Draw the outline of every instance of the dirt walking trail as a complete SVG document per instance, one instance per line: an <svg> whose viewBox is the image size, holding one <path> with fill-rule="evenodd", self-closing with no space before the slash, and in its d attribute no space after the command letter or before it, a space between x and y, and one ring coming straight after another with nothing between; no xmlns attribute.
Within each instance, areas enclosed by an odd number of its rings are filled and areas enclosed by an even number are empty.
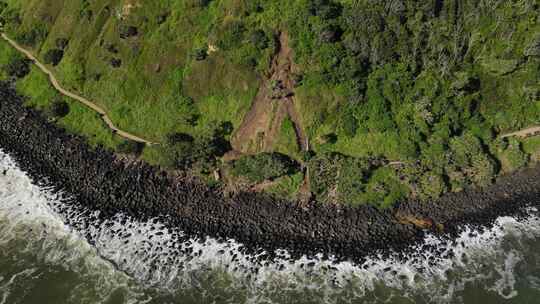
<svg viewBox="0 0 540 304"><path fill-rule="evenodd" d="M538 135L540 135L540 126L535 126L514 132L501 135L501 138L516 137L524 138L533 136Z"/></svg>
<svg viewBox="0 0 540 304"><path fill-rule="evenodd" d="M29 51L25 49L17 43L9 38L4 32L0 35L13 47L29 59L41 70L48 75L51 83L55 89L63 95L76 100L99 114L104 122L113 133L123 138L133 141L150 145L155 145L155 143L122 130L116 127L104 110L93 102L83 97L68 91L63 88L62 87L52 72L43 64Z"/></svg>
<svg viewBox="0 0 540 304"><path fill-rule="evenodd" d="M308 150L308 140L303 128L300 115L297 111L294 100L294 88L295 84L292 76L294 73L293 52L289 45L289 39L287 33L281 32L279 39L279 50L274 57L268 75L264 80L255 98L249 111L246 115L241 125L235 133L232 139L232 145L235 150L242 153L252 154L262 152L269 152L273 150L275 142L278 139L282 123L287 117L293 122L298 146L302 151Z"/></svg>

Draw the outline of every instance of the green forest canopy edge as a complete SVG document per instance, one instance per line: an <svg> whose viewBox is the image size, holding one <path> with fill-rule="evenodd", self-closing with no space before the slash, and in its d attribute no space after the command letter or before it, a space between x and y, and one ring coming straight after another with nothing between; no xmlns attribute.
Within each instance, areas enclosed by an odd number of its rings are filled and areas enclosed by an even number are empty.
<svg viewBox="0 0 540 304"><path fill-rule="evenodd" d="M249 187L291 198L310 192L321 202L354 204L369 203L383 208L410 196L430 201L449 191L459 191L467 187L488 185L499 175L524 167L540 159L540 139L536 137L500 139L500 135L540 123L540 9L537 1L451 0L420 1L234 0L171 0L167 1L111 0L4 0L0 2L1 18L6 33L49 65L63 86L99 103L118 127L162 144L143 147L111 134L97 114L55 91L45 75L5 42L0 43L0 75L3 80L13 79L19 93L25 96L27 105L41 109L69 131L86 136L91 144L104 146L121 153L137 154L150 163L173 169L188 170L214 184L214 172L220 171L220 182L232 187ZM266 127L275 131L271 146L261 147L257 141L244 143L250 154L231 153L231 142L255 100L266 86L268 91L291 90L301 126L291 116ZM283 45L283 32L287 36L294 66L285 72L292 85L284 88L270 72ZM309 152L297 140L295 127L301 127L309 140ZM266 116L276 117L278 107L274 105Z"/></svg>

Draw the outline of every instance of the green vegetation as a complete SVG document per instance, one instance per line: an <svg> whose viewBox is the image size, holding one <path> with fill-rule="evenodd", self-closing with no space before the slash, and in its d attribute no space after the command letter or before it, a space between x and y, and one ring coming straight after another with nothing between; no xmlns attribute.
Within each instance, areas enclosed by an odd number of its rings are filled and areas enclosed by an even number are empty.
<svg viewBox="0 0 540 304"><path fill-rule="evenodd" d="M299 149L297 141L296 134L293 123L290 118L287 117L283 122L281 126L280 132L278 136L277 141L274 147L277 152L285 154L289 154L292 157L299 159Z"/></svg>
<svg viewBox="0 0 540 304"><path fill-rule="evenodd" d="M298 172L298 168L297 164L285 155L276 153L262 153L251 156L244 156L234 162L232 170L233 175L246 177L251 182L259 183L268 180L272 180L276 178L297 173Z"/></svg>
<svg viewBox="0 0 540 304"><path fill-rule="evenodd" d="M0 44L0 77L2 80L6 80L11 77L17 78L21 78L27 75L30 71L30 62L23 57L23 55L19 54L16 50L12 48L6 43L2 41Z"/></svg>
<svg viewBox="0 0 540 304"><path fill-rule="evenodd" d="M142 152L144 148L144 144L125 140L116 147L116 151L119 153L127 154L140 155Z"/></svg>
<svg viewBox="0 0 540 304"><path fill-rule="evenodd" d="M221 166L219 159L229 147L227 142L241 123L269 70L274 55L279 48L279 33L286 32L294 55L295 104L310 142L310 157L304 157L298 147L293 123L287 118L281 126L274 151L301 162L310 169L310 187L316 197L325 202L368 203L384 207L406 197L433 200L448 191L460 191L467 187L489 185L498 175L522 168L539 159L540 144L536 138L521 140L499 140L501 134L540 123L540 9L536 0L508 1L483 0L414 1L334 0L168 0L152 1L72 0L0 0L0 14L9 35L32 50L53 69L63 85L99 103L120 128L164 144L143 148L142 157L149 162L166 167L192 170L204 175ZM59 99L39 73L28 68L28 62L5 46L0 46L1 77L19 77L17 88L29 98L28 104L44 109ZM300 174L287 171L273 153L240 158L233 166L236 173L254 182L273 178L279 186L268 191L288 196L300 183ZM138 151L137 147L121 142L105 131L99 118L66 99L70 111L64 118L53 114L68 130L88 135L92 141L122 151ZM402 161L400 166L386 166L386 161ZM228 125L226 133L217 130Z"/></svg>
<svg viewBox="0 0 540 304"><path fill-rule="evenodd" d="M54 100L48 107L48 112L49 116L56 118L61 118L66 117L69 113L70 109L68 103L61 99L59 100Z"/></svg>
<svg viewBox="0 0 540 304"><path fill-rule="evenodd" d="M182 133L175 133L168 136L167 141L155 148L162 157L167 157L167 159L161 160L167 167L184 170L192 170L196 173L201 174L210 174L217 164L217 159L230 150L230 144L223 138L224 134L217 130L210 136L205 136L194 138L188 134Z"/></svg>
<svg viewBox="0 0 540 304"><path fill-rule="evenodd" d="M51 85L46 75L37 68L32 66L26 61L4 41L0 41L0 70L1 80L7 80L9 76L15 77L19 77L16 83L17 91L26 98L25 104L29 106L34 107L48 114L61 126L71 133L85 136L91 145L101 145L113 150L123 141L111 132L96 113L77 102L67 98L62 97ZM12 70L13 62L20 64L24 61L24 68L29 73L10 73Z"/></svg>
<svg viewBox="0 0 540 304"><path fill-rule="evenodd" d="M59 49L51 49L45 53L43 57L46 64L50 64L54 66L58 65L59 63L62 59L63 55L63 51Z"/></svg>
<svg viewBox="0 0 540 304"><path fill-rule="evenodd" d="M371 158L360 158L350 157L335 153L320 154L310 160L308 164L311 175L311 189L314 193L319 201L331 203L347 203L353 205L361 204L366 202L377 206L384 207L390 206L395 202L406 197L408 191L406 187L400 183L396 170L389 167L384 167L381 159Z"/></svg>
<svg viewBox="0 0 540 304"><path fill-rule="evenodd" d="M510 138L510 139L498 142L495 142L494 152L495 152L500 162L502 172L510 172L524 167L528 165L529 161L529 154L524 150L524 146L521 142L514 138ZM531 154L534 154L533 150L531 150ZM537 147L535 151L539 151Z"/></svg>
<svg viewBox="0 0 540 304"><path fill-rule="evenodd" d="M294 200L299 189L302 184L304 179L304 175L300 172L291 175L287 175L276 179L274 184L273 184L268 188L266 190L267 192L272 193L280 197L288 198L289 199Z"/></svg>
<svg viewBox="0 0 540 304"><path fill-rule="evenodd" d="M318 200L323 201L336 203L342 201L353 203L360 203L360 197L363 192L368 175L371 169L371 162L366 159L348 157L338 154L320 154L309 161L309 169L312 176L311 181L311 190L317 196Z"/></svg>

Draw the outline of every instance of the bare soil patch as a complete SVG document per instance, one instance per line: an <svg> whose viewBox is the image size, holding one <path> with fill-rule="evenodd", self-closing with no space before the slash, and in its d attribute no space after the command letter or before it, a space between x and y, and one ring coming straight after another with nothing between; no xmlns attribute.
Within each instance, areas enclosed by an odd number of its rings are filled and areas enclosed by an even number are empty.
<svg viewBox="0 0 540 304"><path fill-rule="evenodd" d="M294 89L295 84L293 78L295 70L293 59L293 52L289 45L289 39L287 33L281 32L279 40L279 49L274 58L270 69L269 76L265 78L255 98L249 111L246 115L241 125L234 134L232 141L232 145L235 150L247 154L252 154L267 151L272 151L283 122L288 117L292 120L296 133L298 145L303 150L307 150L307 138L303 129L301 120L295 106Z"/></svg>

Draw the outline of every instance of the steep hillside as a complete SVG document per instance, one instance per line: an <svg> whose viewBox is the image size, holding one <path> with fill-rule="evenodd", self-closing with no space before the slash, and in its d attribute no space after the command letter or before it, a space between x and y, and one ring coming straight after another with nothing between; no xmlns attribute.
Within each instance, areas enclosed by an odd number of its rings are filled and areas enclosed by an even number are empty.
<svg viewBox="0 0 540 304"><path fill-rule="evenodd" d="M0 0L0 9L5 32L49 64L64 86L100 104L119 128L162 144L143 148L142 157L150 162L173 168L190 170L211 180L214 176L231 184L264 184L264 190L291 197L301 188L323 202L370 203L384 207L410 195L429 200L449 191L490 184L497 175L524 167L539 157L540 144L537 139L499 138L503 134L540 124L540 5L537 0L438 0L432 1L322 0ZM17 76L19 92L29 97L29 104L46 109L56 104L54 94L40 94L49 89L38 72L19 73L27 63L2 44L0 59L2 77ZM126 153L140 150L109 134L83 111L78 120L59 120L70 130L90 135L91 140Z"/></svg>

